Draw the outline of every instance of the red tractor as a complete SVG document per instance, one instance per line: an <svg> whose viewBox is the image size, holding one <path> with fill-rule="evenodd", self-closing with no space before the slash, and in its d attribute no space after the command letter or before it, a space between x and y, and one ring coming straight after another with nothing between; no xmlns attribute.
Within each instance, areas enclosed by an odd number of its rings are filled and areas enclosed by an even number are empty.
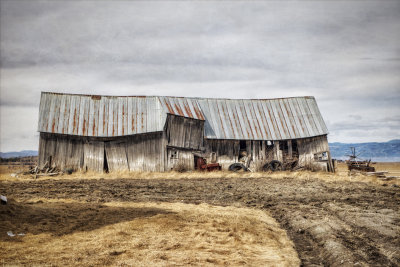
<svg viewBox="0 0 400 267"><path fill-rule="evenodd" d="M198 170L203 171L207 170L208 171L213 171L220 170L222 169L220 164L218 163L213 163L207 164L206 159L201 157L196 157L195 162L195 168Z"/></svg>

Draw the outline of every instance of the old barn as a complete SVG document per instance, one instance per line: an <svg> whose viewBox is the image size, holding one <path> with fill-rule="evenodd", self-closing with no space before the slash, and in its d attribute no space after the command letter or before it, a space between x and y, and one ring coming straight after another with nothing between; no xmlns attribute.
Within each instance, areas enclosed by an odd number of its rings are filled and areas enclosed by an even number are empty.
<svg viewBox="0 0 400 267"><path fill-rule="evenodd" d="M146 96L109 96L66 94L42 92L40 106L38 129L40 133L39 152L39 168L46 164L63 169L68 167L73 169L103 171L127 170L132 171L167 171L173 169L178 165L192 171L196 166L196 158L203 157L209 162L217 162L225 169L247 156L250 169L256 170L275 159L283 164L288 162L297 166L312 166L326 170L332 170L327 136L328 132L314 97L300 97L273 99L225 99Z"/></svg>

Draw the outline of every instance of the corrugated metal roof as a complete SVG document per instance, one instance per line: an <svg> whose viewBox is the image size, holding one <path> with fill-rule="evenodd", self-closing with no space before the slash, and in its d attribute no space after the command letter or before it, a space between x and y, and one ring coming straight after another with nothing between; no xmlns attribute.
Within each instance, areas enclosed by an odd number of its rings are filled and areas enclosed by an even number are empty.
<svg viewBox="0 0 400 267"><path fill-rule="evenodd" d="M197 99L204 114L205 118L205 137L211 139L261 140L278 140L302 138L327 134L328 131L320 113L314 97L297 97L293 98L271 99L260 100L226 99Z"/></svg>
<svg viewBox="0 0 400 267"><path fill-rule="evenodd" d="M42 93L39 113L39 124L38 128L40 132L44 132L85 136L108 137L130 135L151 132L162 131L164 126L166 115L157 97L127 97L75 95L51 93Z"/></svg>
<svg viewBox="0 0 400 267"><path fill-rule="evenodd" d="M174 97L165 97L161 96L159 97L158 97L165 111L170 114L186 117L200 120L204 120L204 116L198 103L197 99L192 98Z"/></svg>
<svg viewBox="0 0 400 267"><path fill-rule="evenodd" d="M43 132L87 136L107 137L129 135L142 133L162 131L166 120L166 113L205 121L205 137L211 139L262 140L277 140L303 138L327 134L327 129L320 113L314 97L298 97L292 98L252 100L169 97L148 96L144 97L134 96L102 96L76 95L52 93L42 93L41 99L38 131Z"/></svg>

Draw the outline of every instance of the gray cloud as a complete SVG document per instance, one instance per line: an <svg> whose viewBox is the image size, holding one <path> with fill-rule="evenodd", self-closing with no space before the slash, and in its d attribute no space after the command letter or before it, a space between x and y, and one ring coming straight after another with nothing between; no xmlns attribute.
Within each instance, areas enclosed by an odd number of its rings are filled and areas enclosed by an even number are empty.
<svg viewBox="0 0 400 267"><path fill-rule="evenodd" d="M394 1L362 1L256 2L211 2L175 1L171 2L89 1L4 1L0 1L0 73L0 110L2 114L1 128L17 128L25 134L33 136L37 118L30 114L14 113L31 118L27 124L33 124L22 131L13 121L7 121L4 114L12 108L38 108L40 91L51 91L77 93L126 95L171 95L240 98L266 98L305 95L314 95L331 132L330 138L334 141L356 141L363 138L382 141L399 137L400 128L397 123L388 128L383 123L389 115L399 114L400 88L400 17L400 2ZM12 143L18 143L19 139L2 130L0 151L8 150ZM372 127L384 127L385 131L378 136L371 135ZM355 135L350 126L355 125L360 134ZM370 121L372 126L367 129L363 126Z"/></svg>

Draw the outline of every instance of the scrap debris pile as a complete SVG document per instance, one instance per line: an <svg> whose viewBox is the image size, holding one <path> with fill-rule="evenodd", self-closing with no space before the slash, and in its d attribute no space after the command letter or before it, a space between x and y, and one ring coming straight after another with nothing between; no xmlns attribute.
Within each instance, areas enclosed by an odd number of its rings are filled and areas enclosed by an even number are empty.
<svg viewBox="0 0 400 267"><path fill-rule="evenodd" d="M387 171L376 171L374 167L370 165L372 164L371 159L367 160L359 160L359 155L361 154L356 154L356 150L355 147L351 147L351 153L348 160L346 160L347 168L348 166L349 174L351 175L355 173L361 173L368 176L376 176L376 177L381 179L382 180L389 180L397 178L400 178L400 177L396 176L388 176L384 175L389 172Z"/></svg>
<svg viewBox="0 0 400 267"><path fill-rule="evenodd" d="M52 167L46 162L42 169L37 166L33 167L34 166L30 166L29 170L17 173L14 173L10 175L18 178L20 174L25 175L31 175L34 177L32 178L37 178L41 176L54 176L63 174L65 173L70 174L75 171L71 168L67 168L63 170L55 166Z"/></svg>
<svg viewBox="0 0 400 267"><path fill-rule="evenodd" d="M367 172L375 172L375 168L371 166L370 167L371 161L372 160L358 160L358 156L361 154L357 154L356 156L356 151L355 147L351 147L351 155L347 155L349 156L349 158L346 162L349 171L356 170L356 171Z"/></svg>

